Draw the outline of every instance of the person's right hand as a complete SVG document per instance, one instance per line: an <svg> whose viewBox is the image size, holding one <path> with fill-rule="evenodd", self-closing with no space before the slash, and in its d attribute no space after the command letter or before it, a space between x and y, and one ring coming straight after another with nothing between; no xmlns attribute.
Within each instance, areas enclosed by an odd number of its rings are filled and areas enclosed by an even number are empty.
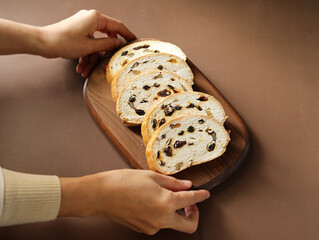
<svg viewBox="0 0 319 240"><path fill-rule="evenodd" d="M195 204L209 198L210 194L207 190L187 191L193 184L189 181L182 181L169 176L165 176L151 171L141 170L115 170L77 178L61 178L62 196L60 211L58 216L104 216L114 221L129 227L136 231L152 235L164 228L169 228L188 233L192 233L196 231L198 225L199 215L199 211ZM178 214L176 210L185 208L185 215Z"/></svg>

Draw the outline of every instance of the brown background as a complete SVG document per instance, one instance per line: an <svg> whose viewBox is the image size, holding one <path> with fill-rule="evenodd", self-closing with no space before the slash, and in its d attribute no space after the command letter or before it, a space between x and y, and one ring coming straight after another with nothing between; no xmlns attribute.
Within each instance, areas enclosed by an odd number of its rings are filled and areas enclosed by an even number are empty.
<svg viewBox="0 0 319 240"><path fill-rule="evenodd" d="M0 239L237 239L319 239L319 183L318 179L319 157L317 150L319 141L318 120L319 98L319 4L314 1L234 1L176 1L172 0L142 1L104 1L8 1L1 1L0 17L35 25L46 25L63 19L83 8L93 8L121 20L139 37L153 37L173 42L181 47L188 56L225 96L244 119L251 133L252 147L246 162L233 177L216 189L212 190L210 199L199 205L201 215L198 231L193 235L182 234L171 230L164 230L152 237L136 233L126 228L102 218L90 218L84 219L66 218L47 223L31 224L0 229ZM15 55L0 57L0 162L2 167L18 171L43 174L56 174L60 176L78 176L118 168L128 168L129 166L92 120L82 98L83 79L74 72L76 61L57 59L50 60L35 56Z"/></svg>

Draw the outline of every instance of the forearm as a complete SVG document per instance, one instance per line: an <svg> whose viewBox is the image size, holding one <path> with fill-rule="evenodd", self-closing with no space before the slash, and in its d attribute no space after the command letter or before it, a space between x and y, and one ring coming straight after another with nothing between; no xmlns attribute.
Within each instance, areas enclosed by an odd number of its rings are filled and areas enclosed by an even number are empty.
<svg viewBox="0 0 319 240"><path fill-rule="evenodd" d="M45 43L44 42L42 36L41 28L29 25L14 22L8 20L0 19L0 55L12 54L23 53L36 55L40 55L44 56Z"/></svg>

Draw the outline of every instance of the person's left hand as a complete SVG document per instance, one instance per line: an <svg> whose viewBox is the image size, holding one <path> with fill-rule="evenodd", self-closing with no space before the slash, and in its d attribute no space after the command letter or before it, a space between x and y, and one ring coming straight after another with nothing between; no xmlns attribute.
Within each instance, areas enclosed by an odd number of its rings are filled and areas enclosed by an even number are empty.
<svg viewBox="0 0 319 240"><path fill-rule="evenodd" d="M86 78L91 70L95 65L98 58L99 52L108 52L118 47L123 43L117 38L117 33L127 41L134 40L136 37L124 24L117 20L104 15L95 10L82 10L74 15L58 23L46 26L41 28L43 41L45 42L45 49L43 49L43 56L50 58L59 57L70 59L74 59L79 58L79 62L75 70L85 78ZM94 33L98 31L106 34L107 36L103 38L94 38Z"/></svg>

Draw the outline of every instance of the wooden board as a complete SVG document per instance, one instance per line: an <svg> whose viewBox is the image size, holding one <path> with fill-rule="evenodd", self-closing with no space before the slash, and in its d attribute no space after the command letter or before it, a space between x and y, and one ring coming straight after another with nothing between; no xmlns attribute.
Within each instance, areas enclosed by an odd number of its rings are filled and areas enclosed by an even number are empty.
<svg viewBox="0 0 319 240"><path fill-rule="evenodd" d="M220 157L210 162L192 167L174 175L176 178L192 180L194 189L203 188L210 189L216 186L225 180L235 172L243 161L248 151L249 145L249 138L246 126L237 113L223 96L214 86L192 62L188 59L188 63L194 74L194 90L208 93L220 101L228 117L224 125L226 129L231 131L230 135L231 139L228 145L226 152ZM84 88L84 99L93 118L131 165L133 168L142 169L149 169L145 155L145 147L143 143L140 131L140 127L129 127L123 124L119 117L116 115L115 104L112 99L111 92L111 86L107 83L105 75L106 66L108 60L104 59L94 70L86 81Z"/></svg>

